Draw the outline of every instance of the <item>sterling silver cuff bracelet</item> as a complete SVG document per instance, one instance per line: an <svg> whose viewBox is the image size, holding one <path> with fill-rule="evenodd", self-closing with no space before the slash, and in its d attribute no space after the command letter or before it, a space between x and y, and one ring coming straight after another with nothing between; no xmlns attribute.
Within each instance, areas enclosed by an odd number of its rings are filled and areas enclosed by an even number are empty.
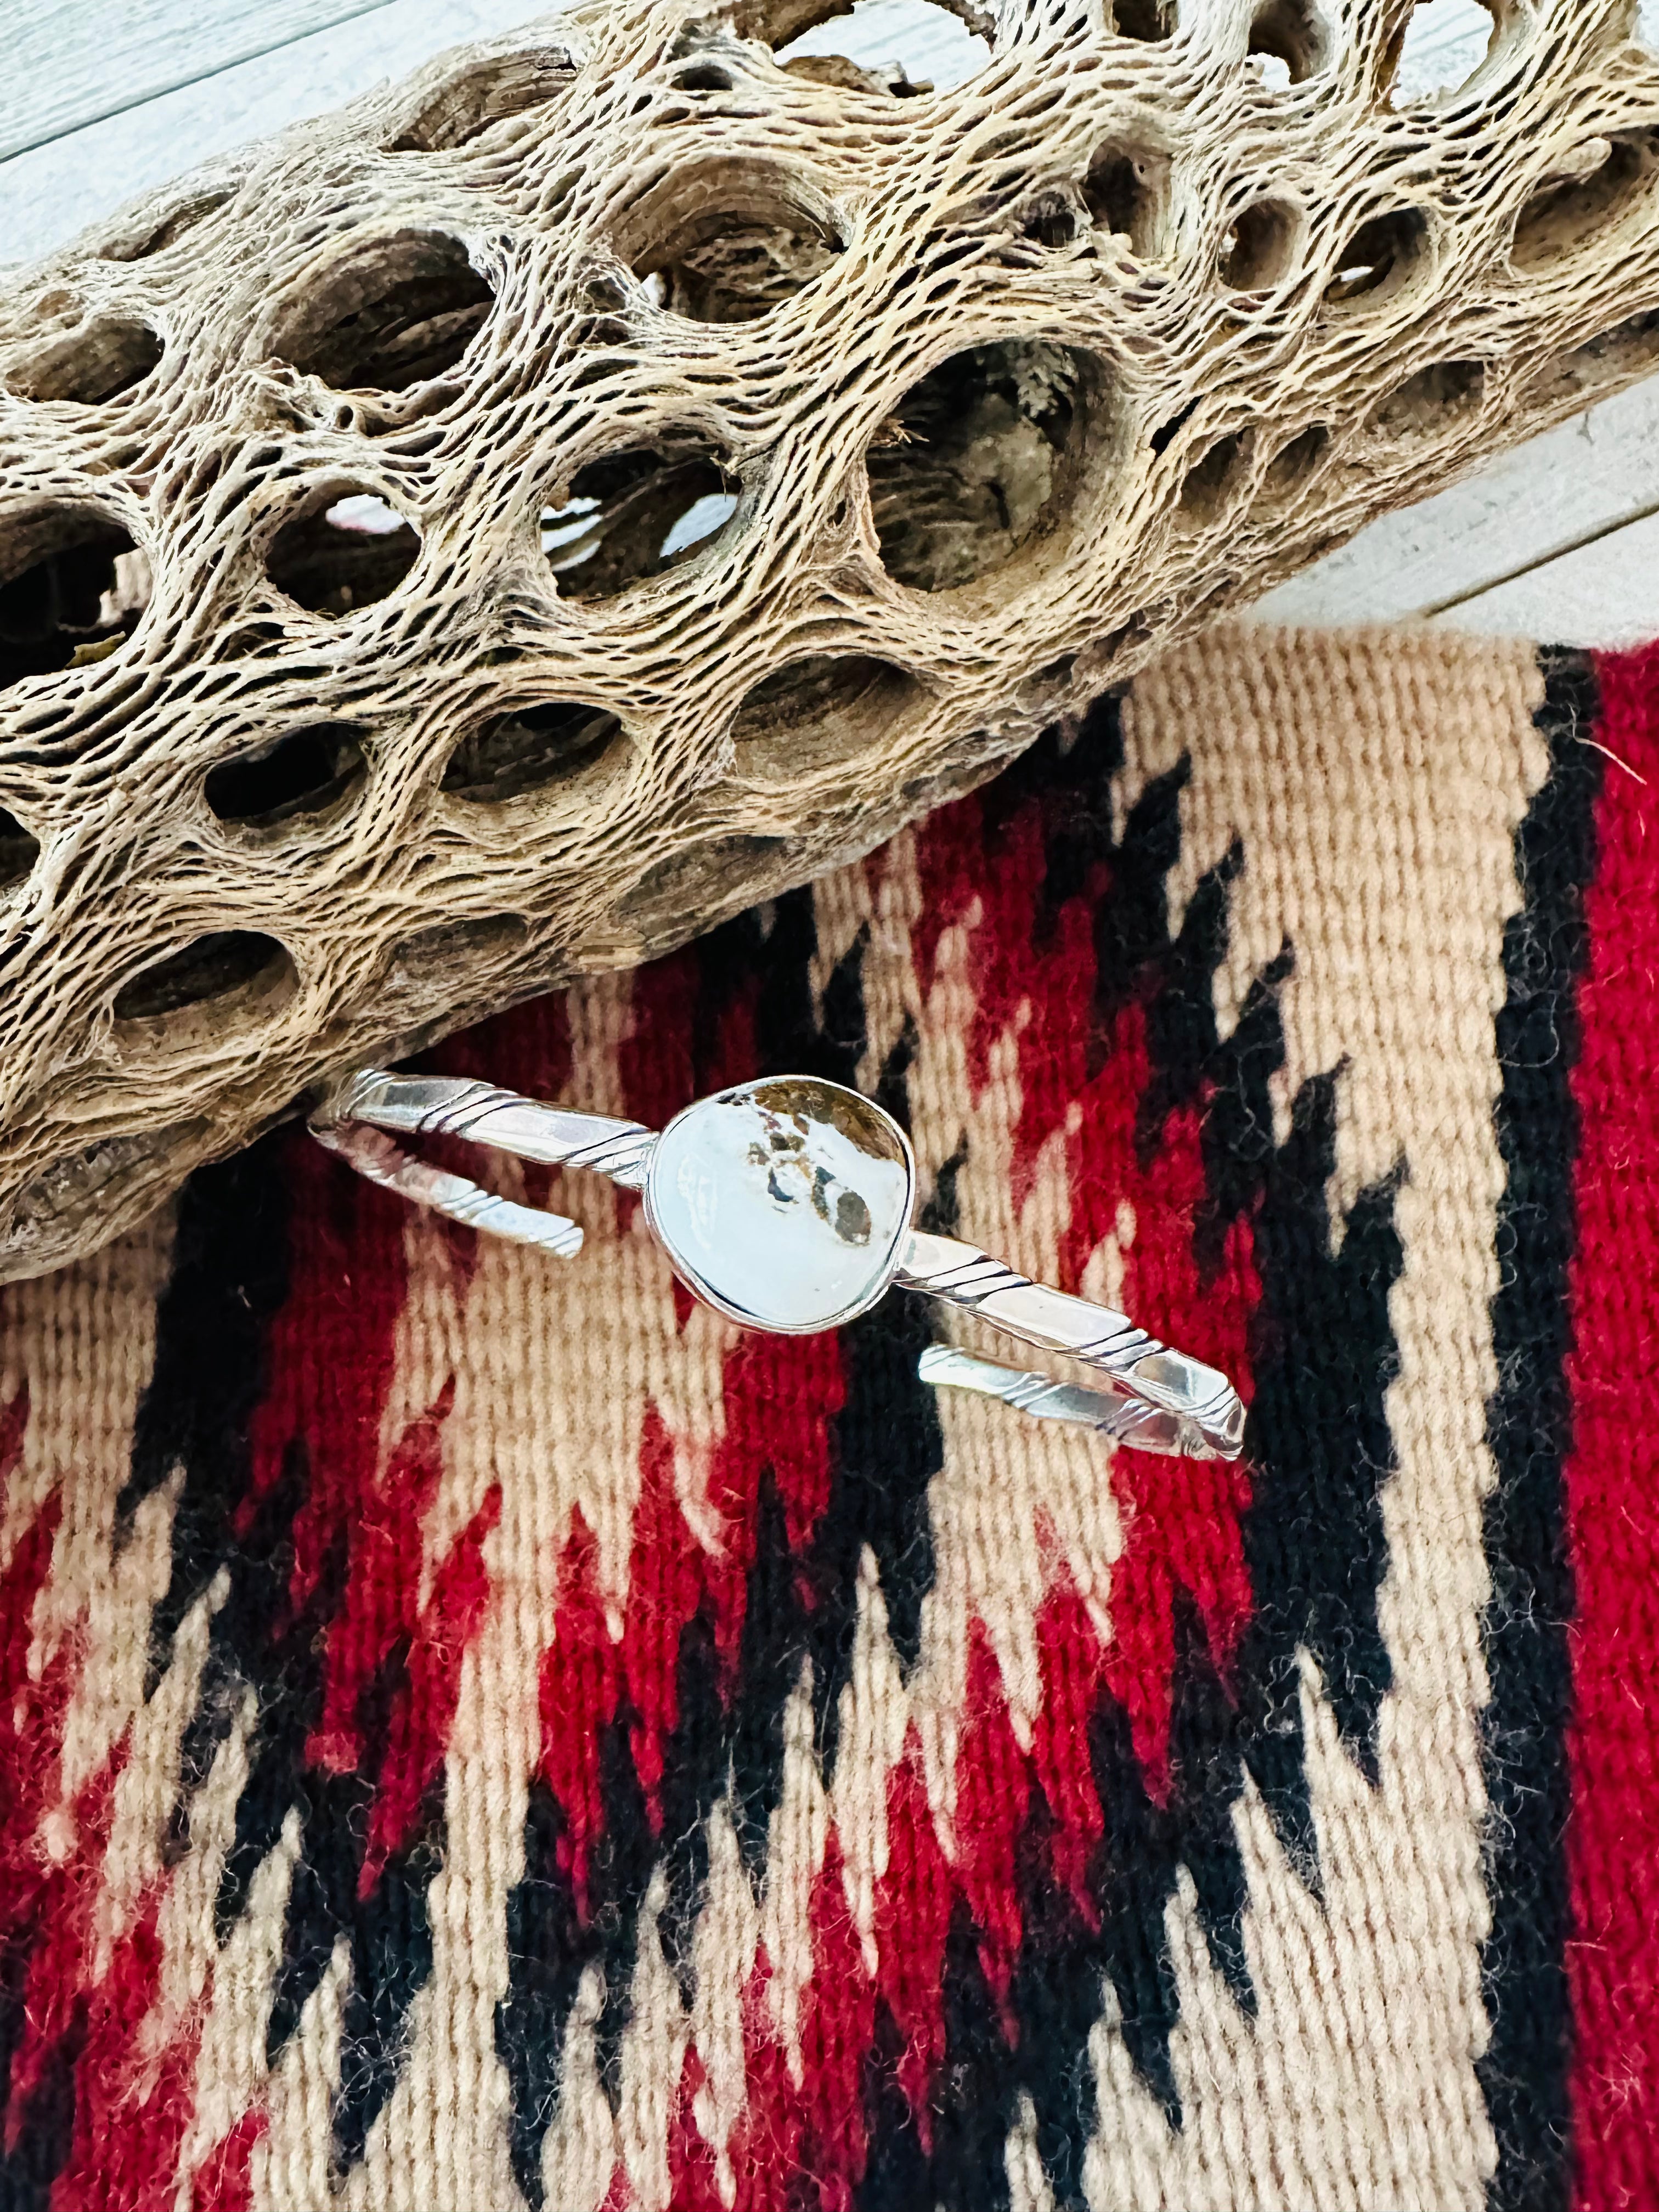
<svg viewBox="0 0 1659 2212"><path fill-rule="evenodd" d="M1095 1370L1095 1387L1079 1387L935 1345L922 1354L919 1372L931 1382L981 1391L1041 1417L1090 1425L1139 1449L1201 1457L1239 1455L1245 1409L1224 1374L1161 1343L1109 1308L1036 1284L968 1243L914 1227L917 1170L907 1133L884 1109L842 1085L799 1075L744 1083L692 1103L657 1133L635 1122L548 1105L477 1080L395 1074L368 1068L337 1085L310 1125L317 1139L376 1183L458 1221L569 1259L581 1249L582 1230L570 1219L493 1195L461 1176L410 1157L387 1133L457 1136L549 1165L591 1170L643 1196L647 1220L679 1279L698 1297L744 1326L790 1334L817 1332L852 1321L896 1284L964 1310L1006 1334Z"/></svg>

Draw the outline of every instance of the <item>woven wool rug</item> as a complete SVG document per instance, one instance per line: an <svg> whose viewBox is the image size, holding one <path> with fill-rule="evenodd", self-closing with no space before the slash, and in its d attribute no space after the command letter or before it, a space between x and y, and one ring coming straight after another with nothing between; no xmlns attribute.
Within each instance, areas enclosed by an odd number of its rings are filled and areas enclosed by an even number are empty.
<svg viewBox="0 0 1659 2212"><path fill-rule="evenodd" d="M0 1294L0 2203L8 2207L775 2208L775 2212L1622 2207L1659 2204L1659 655L1599 662L1426 633L1332 637L1212 635L889 848L648 969L531 1005L442 1050L438 1065L655 1123L699 1092L758 1071L813 1071L877 1094L910 1127L933 1223L1114 1304L1241 1379L1251 1420L1237 1468L1150 1459L915 1379L935 1312L900 1296L835 1338L748 1336L678 1292L632 1200L588 1177L558 1186L589 1242L564 1264L404 1211L289 1130L196 1177L171 1216L84 1265ZM501 1188L544 1200L547 1175L498 1163Z"/></svg>

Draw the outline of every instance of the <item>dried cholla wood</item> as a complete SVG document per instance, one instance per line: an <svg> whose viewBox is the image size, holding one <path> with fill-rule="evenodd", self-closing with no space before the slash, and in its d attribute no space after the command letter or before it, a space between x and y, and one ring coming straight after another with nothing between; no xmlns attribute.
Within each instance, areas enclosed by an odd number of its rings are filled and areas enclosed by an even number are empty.
<svg viewBox="0 0 1659 2212"><path fill-rule="evenodd" d="M902 819L981 777L1055 713L1501 441L1537 428L1659 361L1659 65L1631 40L1632 0L1497 0L1488 59L1456 93L1395 111L1389 88L1411 0L1190 0L1008 8L976 77L938 95L832 57L781 63L776 50L829 9L780 0L724 20L624 3L471 50L156 197L14 285L0 318L0 1276L36 1272L125 1229L200 1161L240 1144L335 1070L402 1049L581 969L633 961L889 835Z"/></svg>

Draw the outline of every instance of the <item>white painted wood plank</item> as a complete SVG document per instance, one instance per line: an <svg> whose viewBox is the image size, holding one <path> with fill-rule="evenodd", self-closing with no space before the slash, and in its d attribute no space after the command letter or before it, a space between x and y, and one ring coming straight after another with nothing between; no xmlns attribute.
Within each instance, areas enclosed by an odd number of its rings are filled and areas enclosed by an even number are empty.
<svg viewBox="0 0 1659 2212"><path fill-rule="evenodd" d="M5 19L7 74L0 87L0 160L33 148L358 16L380 12L386 0L8 0ZM1396 94L1414 99L1468 75L1484 57L1492 21L1480 0L1423 0L1407 26ZM908 13L915 27L903 58L911 75L933 64L934 83L958 81L963 46L973 36L947 15L925 21L923 0L858 0L852 27L821 26L790 50L804 53L842 53L866 62L890 58L872 44L869 31ZM1659 7L1659 0L1644 0L1646 12Z"/></svg>
<svg viewBox="0 0 1659 2212"><path fill-rule="evenodd" d="M0 88L0 160L29 149L356 19L392 13L384 0L7 0L3 12L7 66ZM885 59L897 40L910 75L941 85L959 81L987 51L958 19L920 0L860 0L849 24L821 26L791 52L848 54L857 59ZM1474 7L1477 0L1449 0L1457 8Z"/></svg>
<svg viewBox="0 0 1659 2212"><path fill-rule="evenodd" d="M1258 621L1322 624L1426 617L1450 610L1510 579L1659 509L1659 378L1597 403L1580 416L1517 447L1443 492L1373 524L1345 546L1255 603L1249 616Z"/></svg>
<svg viewBox="0 0 1659 2212"><path fill-rule="evenodd" d="M1522 636L1544 642L1617 649L1659 639L1659 513L1623 527L1469 599L1437 618L1437 625L1481 635Z"/></svg>
<svg viewBox="0 0 1659 2212"><path fill-rule="evenodd" d="M3 11L6 68L0 83L0 157L21 151L374 8L381 0L8 0Z"/></svg>
<svg viewBox="0 0 1659 2212"><path fill-rule="evenodd" d="M21 152L385 6L381 0L8 0L5 14L7 70L0 88L0 159ZM1424 0L1408 26L1399 78L1399 92L1412 98L1468 75L1485 53L1492 21L1479 0ZM794 50L872 58L861 26L854 25L851 49L836 26L821 27ZM957 40L972 37L946 17L923 29L922 46L936 45L948 58ZM860 0L858 15L896 12L891 0ZM910 0L910 13L920 18L921 0Z"/></svg>
<svg viewBox="0 0 1659 2212"><path fill-rule="evenodd" d="M0 163L0 261L30 261L49 252L124 204L208 159L355 99L380 81L402 76L447 46L544 19L556 9L532 0L386 0L369 12L157 98Z"/></svg>

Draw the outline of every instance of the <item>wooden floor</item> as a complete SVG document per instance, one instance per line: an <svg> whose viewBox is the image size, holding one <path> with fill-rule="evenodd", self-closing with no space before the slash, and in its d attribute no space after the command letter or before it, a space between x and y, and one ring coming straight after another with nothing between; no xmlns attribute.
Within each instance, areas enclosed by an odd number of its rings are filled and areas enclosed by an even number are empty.
<svg viewBox="0 0 1659 2212"><path fill-rule="evenodd" d="M546 15L541 0L0 0L8 65L0 83L0 263L33 261L128 200L199 161L349 100L386 76L401 75L446 46ZM1659 378L1521 447L1416 507L1387 519L1257 605L1261 619L1330 623L1408 618L1597 646L1659 637ZM802 47L902 61L914 78L947 84L969 74L984 49L955 19L924 0L862 0L854 18L809 34ZM1401 68L1404 88L1419 95L1468 76L1483 57L1492 20L1478 0L1421 0ZM1659 45L1659 0L1642 0L1642 34Z"/></svg>

